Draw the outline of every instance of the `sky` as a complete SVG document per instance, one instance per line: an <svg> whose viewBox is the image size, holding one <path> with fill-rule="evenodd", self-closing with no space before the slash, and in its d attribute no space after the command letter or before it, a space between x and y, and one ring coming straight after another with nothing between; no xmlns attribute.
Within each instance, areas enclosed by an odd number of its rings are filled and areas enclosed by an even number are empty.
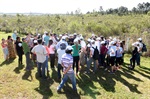
<svg viewBox="0 0 150 99"><path fill-rule="evenodd" d="M104 10L108 9L109 8L117 8L121 6L129 7L128 8L129 10L133 8L133 7L137 7L138 3L149 2L150 2L150 0L0 0L0 12L5 13L31 13L29 12L36 13L43 13L60 14L66 14L68 12L70 13L72 11L74 12L75 10L80 9L82 13L85 13L89 11L93 11L93 9L97 11L98 11L100 6L102 6Z"/></svg>

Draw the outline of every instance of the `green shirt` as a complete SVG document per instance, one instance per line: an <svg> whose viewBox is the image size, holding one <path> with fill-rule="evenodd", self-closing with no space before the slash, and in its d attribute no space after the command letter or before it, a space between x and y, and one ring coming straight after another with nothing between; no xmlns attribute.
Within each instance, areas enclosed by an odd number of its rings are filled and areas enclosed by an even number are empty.
<svg viewBox="0 0 150 99"><path fill-rule="evenodd" d="M30 49L26 42L22 42L22 45L24 53L25 54L28 52L30 52Z"/></svg>
<svg viewBox="0 0 150 99"><path fill-rule="evenodd" d="M72 57L73 56L79 56L79 50L81 49L81 45L78 45L78 49L77 50L76 45L72 45L73 51Z"/></svg>

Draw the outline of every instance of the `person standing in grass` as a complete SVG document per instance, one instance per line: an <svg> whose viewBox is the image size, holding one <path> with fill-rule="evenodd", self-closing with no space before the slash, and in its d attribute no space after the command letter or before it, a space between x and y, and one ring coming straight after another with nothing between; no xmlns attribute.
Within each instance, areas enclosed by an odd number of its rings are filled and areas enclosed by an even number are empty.
<svg viewBox="0 0 150 99"><path fill-rule="evenodd" d="M75 39L74 41L74 45L72 45L73 51L73 55L72 53L73 59L73 70L76 65L76 74L78 77L79 65L79 52L81 48L81 46L82 45L78 44L78 39Z"/></svg>
<svg viewBox="0 0 150 99"><path fill-rule="evenodd" d="M12 36L8 36L7 40L8 48L9 55L9 59L13 59L16 58L16 55L14 46L13 41L11 37Z"/></svg>
<svg viewBox="0 0 150 99"><path fill-rule="evenodd" d="M23 40L22 45L23 49L26 59L26 66L25 70L29 71L30 69L31 71L32 66L32 62L30 58L30 49L28 45L25 40L25 38L22 38L22 42Z"/></svg>
<svg viewBox="0 0 150 99"><path fill-rule="evenodd" d="M71 54L72 50L73 50L72 46L67 46L66 51L66 52L62 57L61 61L61 65L63 68L63 73L64 75L62 80L60 84L57 88L57 92L60 92L65 83L67 82L68 78L71 80L74 92L75 91L77 91L76 84L76 79L74 73L74 71L72 67L73 62L73 58Z"/></svg>
<svg viewBox="0 0 150 99"><path fill-rule="evenodd" d="M17 37L16 39L15 46L16 52L18 56L18 64L21 65L22 65L22 59L23 61L22 57L24 53L23 52L22 42L20 41L20 37Z"/></svg>
<svg viewBox="0 0 150 99"><path fill-rule="evenodd" d="M41 78L46 79L45 71L46 63L46 57L47 53L46 49L42 44L42 39L38 39L38 45L37 45L30 51L35 54L36 54L37 60L38 69L38 73L39 77L43 77Z"/></svg>
<svg viewBox="0 0 150 99"><path fill-rule="evenodd" d="M44 40L42 41L44 41L44 45L48 46L50 37L49 36L47 31L45 38L44 36Z"/></svg>
<svg viewBox="0 0 150 99"><path fill-rule="evenodd" d="M49 41L49 45L48 46L50 54L49 53L50 57L50 63L51 69L54 69L55 59L55 45L53 44L53 40L51 38Z"/></svg>
<svg viewBox="0 0 150 99"><path fill-rule="evenodd" d="M4 58L7 62L8 59L8 49L7 44L4 38L3 37L1 45L3 50Z"/></svg>

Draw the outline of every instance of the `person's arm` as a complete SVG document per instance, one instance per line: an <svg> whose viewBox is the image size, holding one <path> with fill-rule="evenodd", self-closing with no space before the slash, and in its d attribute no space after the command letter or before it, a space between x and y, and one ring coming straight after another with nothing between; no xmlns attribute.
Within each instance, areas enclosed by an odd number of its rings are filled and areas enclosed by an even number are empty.
<svg viewBox="0 0 150 99"><path fill-rule="evenodd" d="M72 66L72 63L63 73L65 74L69 71Z"/></svg>

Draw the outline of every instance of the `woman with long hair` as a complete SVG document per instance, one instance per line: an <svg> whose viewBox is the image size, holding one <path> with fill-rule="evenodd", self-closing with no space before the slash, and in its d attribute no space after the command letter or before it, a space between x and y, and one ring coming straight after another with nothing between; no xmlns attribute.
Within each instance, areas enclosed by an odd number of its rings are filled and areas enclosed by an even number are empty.
<svg viewBox="0 0 150 99"><path fill-rule="evenodd" d="M11 37L12 36L8 36L7 40L8 46L9 58L9 59L13 59L17 57L16 56L14 46L13 41Z"/></svg>
<svg viewBox="0 0 150 99"><path fill-rule="evenodd" d="M72 53L73 59L73 70L76 65L76 75L78 75L79 67L79 52L81 48L81 46L82 45L78 44L78 40L76 38L74 41L74 45L72 45L73 51L73 55Z"/></svg>

